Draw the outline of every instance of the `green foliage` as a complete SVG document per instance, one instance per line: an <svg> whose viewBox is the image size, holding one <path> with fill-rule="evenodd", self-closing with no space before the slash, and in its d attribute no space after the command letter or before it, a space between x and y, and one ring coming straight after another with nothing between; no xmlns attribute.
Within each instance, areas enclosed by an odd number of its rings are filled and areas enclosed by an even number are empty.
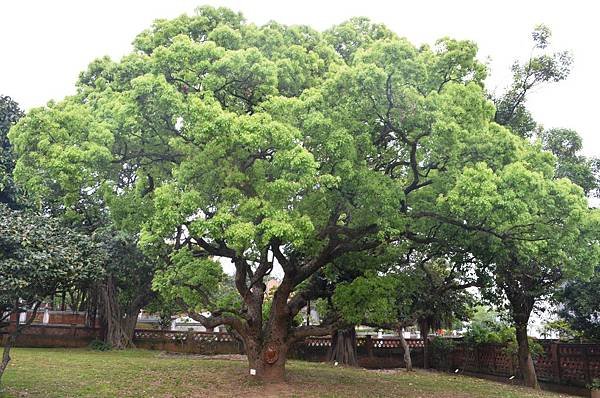
<svg viewBox="0 0 600 398"><path fill-rule="evenodd" d="M435 336L431 341L431 346L432 350L436 351L440 356L444 356L450 353L454 348L456 344L452 339Z"/></svg>
<svg viewBox="0 0 600 398"><path fill-rule="evenodd" d="M366 320L370 323L378 324L395 322L397 318L397 310L393 292L397 290L398 286L397 280L391 277L372 275L360 276L350 283L343 283L338 285L335 292L334 300L334 304L345 320L353 324L360 324Z"/></svg>
<svg viewBox="0 0 600 398"><path fill-rule="evenodd" d="M564 288L557 292L556 300L560 303L560 308L558 314L560 318L567 322L570 328L580 333L584 338L597 341L600 341L600 298L598 294L598 287L600 284L600 268L596 267L594 275L589 280L583 279L576 279L565 284Z"/></svg>
<svg viewBox="0 0 600 398"><path fill-rule="evenodd" d="M529 111L525 106L527 93L545 83L562 81L569 75L573 61L572 56L568 51L555 52L549 54L545 52L550 42L551 32L547 26L537 25L532 34L533 44L532 55L528 61L524 63L515 62L512 67L513 81L506 92L494 99L496 106L495 122L508 127L517 134L523 137L531 137L534 133L537 125Z"/></svg>
<svg viewBox="0 0 600 398"><path fill-rule="evenodd" d="M518 347L516 339L515 328L500 319L498 314L485 307L478 307L476 310L464 336L464 342L471 345L492 344L498 344L505 345L504 351L515 358L518 352ZM528 337L529 341L529 349L532 356L534 358L544 353L543 347L533 337Z"/></svg>
<svg viewBox="0 0 600 398"><path fill-rule="evenodd" d="M76 95L31 111L8 134L18 154L15 177L46 209L92 229L108 222L137 240L150 260L134 260L148 270L161 258L170 260L154 277L154 288L169 301L180 297L191 309L233 315L223 319L244 331L268 338L270 326L289 325L307 300L330 299L349 321L367 318L375 322L423 317L432 325L463 317L467 295L457 293L465 280L493 275L496 287L512 301L523 299L511 293L526 290L528 302L548 294L564 278L585 273L600 255L594 237L600 218L589 212L582 190L565 179L555 179L554 156L497 124L514 125L511 110L519 84L564 79L570 63L568 55L536 56L523 66L515 66L515 84L495 108L483 89L486 68L477 61L475 43L444 38L432 46L415 47L386 28L359 17L321 33L304 26L290 27L274 23L258 27L245 22L241 15L222 8L200 7L195 15L161 20L135 38L135 51L118 62L105 58L94 61L80 77ZM269 315L289 316L286 322L263 322L265 282L273 271L274 256L285 273L281 300L274 300ZM218 261L232 260L236 270L235 282L225 278ZM412 259L399 260L412 250L431 259L418 269ZM543 27L533 37L541 50L547 45L548 33ZM117 242L115 253L126 246Z"/></svg>
<svg viewBox="0 0 600 398"><path fill-rule="evenodd" d="M16 208L18 200L17 195L17 188L13 180L13 171L15 164L15 157L10 143L8 139L8 133L10 129L24 114L16 102L7 96L0 95L0 203L3 203L12 208Z"/></svg>
<svg viewBox="0 0 600 398"><path fill-rule="evenodd" d="M369 271L349 283L343 282L337 285L333 297L334 306L347 322L354 324L364 323L389 328L406 327L425 320L432 329L452 325L455 321L466 320L469 316L473 298L467 291L460 287L460 281L453 274L456 270L450 270L445 262L438 260L419 266L408 266L395 263L393 272L382 275ZM390 267L387 263L384 267Z"/></svg>
<svg viewBox="0 0 600 398"><path fill-rule="evenodd" d="M363 17L350 18L351 19L328 30L325 35L326 40L332 45L335 50L347 63L351 63L353 55L361 48L366 48L374 42L380 40L396 38L397 36L382 24L376 24L372 22L367 18Z"/></svg>
<svg viewBox="0 0 600 398"><path fill-rule="evenodd" d="M541 135L541 139L543 148L553 153L557 159L557 164L556 177L561 178L567 178L582 188L586 194L598 194L598 190L600 185L600 175L595 167L595 159L590 159L579 154L582 148L582 139L576 131L568 129L551 129L544 131Z"/></svg>
<svg viewBox="0 0 600 398"><path fill-rule="evenodd" d="M544 348L535 338L528 336L528 341L529 351L532 358L535 359L545 354ZM504 350L507 354L513 357L517 357L518 351L518 345L516 339L508 341Z"/></svg>
<svg viewBox="0 0 600 398"><path fill-rule="evenodd" d="M444 369L448 369L450 365L450 355L457 344L451 339L437 336L430 340L430 347L432 358L437 365Z"/></svg>
<svg viewBox="0 0 600 398"><path fill-rule="evenodd" d="M136 317L140 309L152 299L151 284L155 271L164 263L158 255L148 255L143 253L138 246L137 236L118 230L111 226L98 229L94 234L94 239L103 246L107 254L107 259L98 266L102 266L105 277L110 280L111 287L116 295L114 303L125 309L131 308Z"/></svg>
<svg viewBox="0 0 600 398"><path fill-rule="evenodd" d="M106 253L101 246L93 242L86 236L60 225L57 220L44 216L8 209L5 205L0 205L0 309L2 314L15 312L41 302L46 298L59 292L77 288L83 289L103 275L101 265L106 257Z"/></svg>
<svg viewBox="0 0 600 398"><path fill-rule="evenodd" d="M153 289L169 302L176 302L181 298L184 310L190 309L197 312L215 310L222 307L239 308L239 302L231 289L231 282L223 272L220 263L205 257L195 257L191 251L183 249L172 254L170 264L163 270L157 270L152 283Z"/></svg>
<svg viewBox="0 0 600 398"><path fill-rule="evenodd" d="M95 351L107 351L111 350L111 346L105 342L100 340L92 340L88 346L89 349Z"/></svg>
<svg viewBox="0 0 600 398"><path fill-rule="evenodd" d="M600 390L600 379L596 378L591 381L593 382L589 384L588 383L587 388L593 391L596 390Z"/></svg>
<svg viewBox="0 0 600 398"><path fill-rule="evenodd" d="M549 333L558 333L559 339L563 341L567 341L576 339L580 339L584 334L583 332L573 329L571 325L566 321L562 319L558 319L556 320L550 321L544 324L542 331L542 335L545 335Z"/></svg>
<svg viewBox="0 0 600 398"><path fill-rule="evenodd" d="M474 313L466 332L464 335L464 341L469 344L474 344L474 345L490 343L501 344L506 344L511 341L515 340L515 329L499 319L498 314L485 307L478 307Z"/></svg>

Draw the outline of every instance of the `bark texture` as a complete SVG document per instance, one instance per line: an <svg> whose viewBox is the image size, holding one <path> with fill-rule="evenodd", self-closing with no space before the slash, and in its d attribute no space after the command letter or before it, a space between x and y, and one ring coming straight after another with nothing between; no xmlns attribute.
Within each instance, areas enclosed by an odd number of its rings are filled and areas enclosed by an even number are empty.
<svg viewBox="0 0 600 398"><path fill-rule="evenodd" d="M406 340L405 339L403 334L404 330L402 327L398 332L400 340L401 345L403 349L403 358L406 370L409 372L413 371L411 355L410 348Z"/></svg>
<svg viewBox="0 0 600 398"><path fill-rule="evenodd" d="M133 337L138 315L141 309L146 302L146 298L148 297L149 289L142 288L129 303L123 306L120 302L117 288L113 277L109 275L99 289L99 297L100 317L105 342L115 349L122 349L134 347Z"/></svg>
<svg viewBox="0 0 600 398"><path fill-rule="evenodd" d="M518 359L519 365L523 378L524 384L529 387L536 389L540 389L532 357L530 351L529 342L527 334L527 324L516 324L516 337L518 345Z"/></svg>
<svg viewBox="0 0 600 398"><path fill-rule="evenodd" d="M331 347L329 358L329 362L337 362L340 364L348 366L358 366L356 342L356 334L355 327L351 326L343 329L339 329L334 332L332 336Z"/></svg>

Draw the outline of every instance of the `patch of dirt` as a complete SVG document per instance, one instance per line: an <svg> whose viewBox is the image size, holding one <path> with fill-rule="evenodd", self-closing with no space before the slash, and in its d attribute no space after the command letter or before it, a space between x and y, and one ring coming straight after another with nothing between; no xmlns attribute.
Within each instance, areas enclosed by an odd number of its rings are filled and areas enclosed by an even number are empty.
<svg viewBox="0 0 600 398"><path fill-rule="evenodd" d="M246 355L236 354L217 354L213 355L193 354L186 353L168 352L162 352L157 356L160 357L167 358L180 357L197 359L208 360L222 360L243 361L247 361Z"/></svg>

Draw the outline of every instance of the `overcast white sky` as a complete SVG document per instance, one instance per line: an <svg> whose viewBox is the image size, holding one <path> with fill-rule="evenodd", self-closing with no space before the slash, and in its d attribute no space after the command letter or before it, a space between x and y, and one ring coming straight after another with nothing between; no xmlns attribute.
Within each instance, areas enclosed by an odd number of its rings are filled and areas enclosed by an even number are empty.
<svg viewBox="0 0 600 398"><path fill-rule="evenodd" d="M260 24L273 20L286 24L309 24L320 31L354 16L366 16L389 27L415 44L430 43L442 36L474 40L479 44L481 60L491 57L492 74L488 83L491 88L503 88L510 80L509 68L515 58L526 58L531 48L530 33L536 23L544 23L552 27L554 48L573 50L575 61L573 72L567 81L549 86L531 96L529 106L537 120L547 127L568 127L576 129L584 138L584 151L589 155L600 156L600 138L596 131L597 96L600 92L598 40L600 36L599 14L593 1L484 1L450 0L394 1L390 0L336 1L315 0L277 1L223 0L219 1L183 0L115 0L93 1L89 0L17 1L0 0L0 37L2 41L0 60L0 93L11 96L26 109L44 104L51 99L59 99L73 92L75 79L91 60L107 54L116 59L130 51L132 39L156 18L171 18L184 13L192 13L195 7L203 4L220 5L241 11L249 21Z"/></svg>

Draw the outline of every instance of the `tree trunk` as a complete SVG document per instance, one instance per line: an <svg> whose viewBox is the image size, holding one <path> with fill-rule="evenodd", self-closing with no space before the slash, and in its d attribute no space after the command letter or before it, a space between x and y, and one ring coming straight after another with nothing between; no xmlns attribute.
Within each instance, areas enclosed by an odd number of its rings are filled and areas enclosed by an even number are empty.
<svg viewBox="0 0 600 398"><path fill-rule="evenodd" d="M273 341L266 344L262 345L257 341L253 339L246 339L246 351L248 359L249 369L249 373L252 377L256 377L265 383L280 383L285 382L285 366L287 358L288 347L286 344Z"/></svg>
<svg viewBox="0 0 600 398"><path fill-rule="evenodd" d="M10 351L16 340L17 336L17 331L15 331L10 334L4 346L3 352L2 361L0 365L0 382L1 380L3 375L6 368L7 368L8 364L11 359L10 355Z"/></svg>
<svg viewBox="0 0 600 398"><path fill-rule="evenodd" d="M540 389L529 347L529 342L527 334L527 324L520 323L515 325L516 327L516 336L518 347L518 357L519 365L523 378L524 384L529 387L536 389Z"/></svg>
<svg viewBox="0 0 600 398"><path fill-rule="evenodd" d="M289 325L291 321L290 315L287 305L287 301L291 289L289 283L284 279L274 294L269 317L267 322L263 325L262 312L262 304L264 299L265 285L261 284L252 289L247 297L249 309L248 313L251 318L246 333L242 333L248 358L250 375L266 383L272 384L285 382L285 366L290 345L289 336Z"/></svg>
<svg viewBox="0 0 600 398"><path fill-rule="evenodd" d="M406 370L409 372L413 371L412 364L410 348L403 334L404 330L405 329L401 328L398 331L400 342L403 349L403 357Z"/></svg>
<svg viewBox="0 0 600 398"><path fill-rule="evenodd" d="M134 305L130 303L129 307L125 312L119 305L116 287L111 276L108 276L105 282L100 288L99 300L101 309L101 320L104 330L104 341L115 349L122 349L134 347L133 340L133 336L137 320L137 316L142 305Z"/></svg>
<svg viewBox="0 0 600 398"><path fill-rule="evenodd" d="M33 307L31 316L28 318L24 324L19 324L19 317L20 313L18 310L14 311L17 315L15 323L15 329L11 333L6 342L4 346L2 358L2 362L0 364L0 382L5 371L11 359L10 354L10 350L14 345L18 336L22 331L22 330L30 325L36 317L40 302L38 302ZM18 307L18 301L15 305L15 309L19 308Z"/></svg>
<svg viewBox="0 0 600 398"><path fill-rule="evenodd" d="M426 320L421 320L419 323L420 332L423 343L423 369L429 369L430 365L430 348L428 334L429 334L430 326L429 322Z"/></svg>
<svg viewBox="0 0 600 398"><path fill-rule="evenodd" d="M329 357L329 361L333 362L337 362L340 364L350 366L358 366L357 358L356 335L355 327L352 326L344 329L339 329L334 332L332 336L331 349Z"/></svg>

